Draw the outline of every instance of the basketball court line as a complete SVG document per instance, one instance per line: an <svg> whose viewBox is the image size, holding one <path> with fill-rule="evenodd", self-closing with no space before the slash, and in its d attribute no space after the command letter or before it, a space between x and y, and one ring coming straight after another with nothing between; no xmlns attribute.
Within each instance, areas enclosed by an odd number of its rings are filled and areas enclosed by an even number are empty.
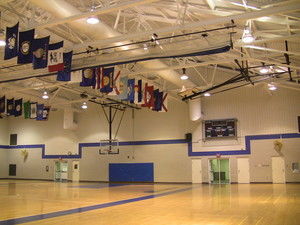
<svg viewBox="0 0 300 225"><path fill-rule="evenodd" d="M12 219L4 220L0 221L0 225L12 225L19 224L47 219L63 216L71 215L72 214L85 212L115 206L146 200L165 196L173 194L190 190L194 188L195 187L187 187L189 188L185 188L167 192L156 194L148 195L140 197L127 199L113 202L105 203L78 208L60 211L42 214L31 216L23 217Z"/></svg>

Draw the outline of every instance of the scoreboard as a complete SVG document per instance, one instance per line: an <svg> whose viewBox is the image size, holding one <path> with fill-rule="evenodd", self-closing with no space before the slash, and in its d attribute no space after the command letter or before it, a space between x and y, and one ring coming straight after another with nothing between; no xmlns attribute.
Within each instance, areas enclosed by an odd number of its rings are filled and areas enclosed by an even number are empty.
<svg viewBox="0 0 300 225"><path fill-rule="evenodd" d="M207 120L203 121L204 133L204 139L212 139L228 137L236 138L237 136L236 128L237 120L238 119L222 119L218 120Z"/></svg>

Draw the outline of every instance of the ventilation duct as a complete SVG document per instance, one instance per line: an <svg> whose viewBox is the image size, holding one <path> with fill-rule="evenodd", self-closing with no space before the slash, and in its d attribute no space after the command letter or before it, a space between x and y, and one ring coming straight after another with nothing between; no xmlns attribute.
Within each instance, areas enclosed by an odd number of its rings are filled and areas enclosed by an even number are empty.
<svg viewBox="0 0 300 225"><path fill-rule="evenodd" d="M189 112L190 120L192 121L196 121L200 119L201 117L201 99L199 98L197 99L195 99L189 100L188 105L189 103Z"/></svg>

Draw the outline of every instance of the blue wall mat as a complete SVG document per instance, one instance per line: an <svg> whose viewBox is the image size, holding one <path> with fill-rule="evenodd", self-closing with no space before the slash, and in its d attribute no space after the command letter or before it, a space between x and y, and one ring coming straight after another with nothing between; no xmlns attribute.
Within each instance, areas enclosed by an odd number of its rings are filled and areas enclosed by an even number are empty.
<svg viewBox="0 0 300 225"><path fill-rule="evenodd" d="M153 163L110 163L109 166L109 181L118 182L154 182L154 174Z"/></svg>

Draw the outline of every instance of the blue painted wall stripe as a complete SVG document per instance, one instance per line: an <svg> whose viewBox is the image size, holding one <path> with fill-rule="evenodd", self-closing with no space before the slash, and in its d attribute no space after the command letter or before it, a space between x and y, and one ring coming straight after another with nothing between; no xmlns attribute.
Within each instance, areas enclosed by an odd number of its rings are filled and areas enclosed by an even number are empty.
<svg viewBox="0 0 300 225"><path fill-rule="evenodd" d="M87 212L88 211L100 209L114 206L126 204L149 199L160 197L177 193L190 190L193 188L191 187L187 188L185 188L177 190L158 194L154 194L140 197L123 200L101 204L72 209L49 213L41 214L33 216L24 217L0 221L0 225L12 225L19 224L47 219L57 217L69 215L77 213Z"/></svg>
<svg viewBox="0 0 300 225"><path fill-rule="evenodd" d="M279 139L282 138L300 138L300 133L289 133L285 134L277 134L257 135L253 135L245 136L245 150L236 150L214 151L200 151L194 152L193 149L192 143L187 141L186 139L182 139L160 140L138 141L134 141L120 142L119 144L120 146L143 145L169 144L187 144L188 152L188 156L206 156L219 154L224 155L238 155L251 154L251 140ZM5 149L10 149L33 148L42 148L42 159L69 158L82 158L82 151L84 147L99 147L101 143L79 143L78 148L78 154L72 155L45 155L45 144L35 145L20 145L14 146L4 145L0 145L0 148Z"/></svg>

